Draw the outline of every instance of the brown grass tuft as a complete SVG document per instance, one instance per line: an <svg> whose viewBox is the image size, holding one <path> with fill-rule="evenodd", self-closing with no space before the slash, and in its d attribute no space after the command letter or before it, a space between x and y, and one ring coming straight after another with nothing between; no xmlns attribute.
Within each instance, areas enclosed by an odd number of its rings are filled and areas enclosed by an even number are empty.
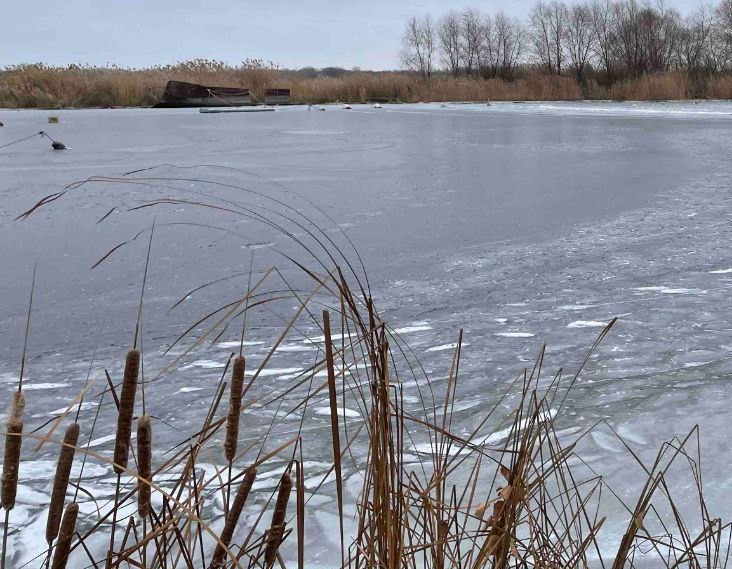
<svg viewBox="0 0 732 569"><path fill-rule="evenodd" d="M62 446L59 454L49 506L49 512L46 530L46 540L50 545L57 536L59 531L68 484L80 432L79 424L75 422L68 427L65 433Z"/></svg>
<svg viewBox="0 0 732 569"><path fill-rule="evenodd" d="M239 426L241 410L241 403L244 380L245 359L241 356L234 358L232 369L232 376L230 390L230 403L226 426L226 435L224 447L226 460L230 462L235 458L237 448L239 431Z"/></svg>
<svg viewBox="0 0 732 569"><path fill-rule="evenodd" d="M65 509L59 533L58 542L53 556L52 569L65 569L71 549L71 545L75 529L79 508L78 504L74 502L67 505Z"/></svg>
<svg viewBox="0 0 732 569"><path fill-rule="evenodd" d="M114 469L117 474L121 474L127 466L129 453L132 423L140 364L140 350L132 349L127 354L120 399L117 430L114 454Z"/></svg>
<svg viewBox="0 0 732 569"><path fill-rule="evenodd" d="M151 509L151 487L150 483L152 480L152 439L151 420L149 415L145 414L138 418L137 433L138 465L139 475L141 479L139 486L138 499L138 513L143 518L147 517L150 513Z"/></svg>

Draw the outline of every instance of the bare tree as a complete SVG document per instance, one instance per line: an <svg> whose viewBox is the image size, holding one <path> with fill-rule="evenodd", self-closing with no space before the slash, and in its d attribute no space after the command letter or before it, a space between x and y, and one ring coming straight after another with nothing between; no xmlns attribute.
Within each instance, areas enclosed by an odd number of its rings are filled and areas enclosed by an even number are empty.
<svg viewBox="0 0 732 569"><path fill-rule="evenodd" d="M566 5L558 0L554 0L550 3L540 2L536 3L531 11L530 22L535 52L541 64L546 67L549 73L560 75L565 59L565 47L568 12Z"/></svg>
<svg viewBox="0 0 732 569"><path fill-rule="evenodd" d="M566 45L570 63L575 72L577 80L583 86L586 82L586 72L595 49L596 40L593 30L593 11L588 3L574 4L569 10L566 29Z"/></svg>
<svg viewBox="0 0 732 569"><path fill-rule="evenodd" d="M615 62L616 25L615 14L612 0L595 0L592 5L592 21L593 31L595 38L594 46L597 59L604 70L608 80L612 79Z"/></svg>
<svg viewBox="0 0 732 569"><path fill-rule="evenodd" d="M460 17L456 12L451 12L439 20L437 28L437 33L441 54L445 65L453 76L458 76L460 71L461 51L461 26Z"/></svg>
<svg viewBox="0 0 732 569"><path fill-rule="evenodd" d="M660 2L654 7L647 5L641 5L635 0L625 0L614 5L616 24L616 49L628 75L636 77L648 72L667 71L674 61L681 35L680 17L677 12L666 7Z"/></svg>
<svg viewBox="0 0 732 569"><path fill-rule="evenodd" d="M461 16L461 60L463 64L466 75L471 75L476 72L479 62L482 39L482 15L478 10L472 9L468 9L463 12Z"/></svg>
<svg viewBox="0 0 732 569"><path fill-rule="evenodd" d="M427 78L431 77L433 69L433 62L436 48L435 43L435 33L431 17L427 15L420 18L415 16L409 20L403 37L401 59L404 66L409 69L420 74L422 77Z"/></svg>
<svg viewBox="0 0 732 569"><path fill-rule="evenodd" d="M716 71L720 72L732 70L732 0L722 0L714 12L714 24L710 40L710 49L715 67Z"/></svg>
<svg viewBox="0 0 732 569"><path fill-rule="evenodd" d="M690 73L695 73L710 67L712 58L709 41L712 34L714 22L713 11L702 4L687 17L680 33L680 38L677 45L678 61L680 67Z"/></svg>
<svg viewBox="0 0 732 569"><path fill-rule="evenodd" d="M493 78L498 77L508 80L512 79L515 70L526 48L526 31L520 20L508 18L503 12L499 12L494 18L486 17L483 29L483 62L481 68L481 73L484 77Z"/></svg>

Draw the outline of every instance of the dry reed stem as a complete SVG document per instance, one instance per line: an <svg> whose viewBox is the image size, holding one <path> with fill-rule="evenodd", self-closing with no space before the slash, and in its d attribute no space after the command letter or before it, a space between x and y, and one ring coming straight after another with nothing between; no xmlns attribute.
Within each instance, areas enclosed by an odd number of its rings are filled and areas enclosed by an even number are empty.
<svg viewBox="0 0 732 569"><path fill-rule="evenodd" d="M14 508L17 491L20 456L22 443L23 421L23 412L25 405L25 398L22 390L13 391L10 414L7 425L7 430L5 443L2 480L2 487L0 493L0 503L7 511Z"/></svg>
<svg viewBox="0 0 732 569"><path fill-rule="evenodd" d="M238 440L241 409L241 401L243 392L245 360L243 357L239 356L234 359L232 367L232 376L230 388L230 402L226 425L226 436L224 446L226 460L231 463L236 455Z"/></svg>
<svg viewBox="0 0 732 569"><path fill-rule="evenodd" d="M75 422L68 427L64 435L63 444L60 449L50 502L48 508L49 513L47 521L46 532L46 541L50 545L57 536L61 522L66 494L73 462L80 432L80 428L79 424Z"/></svg>
<svg viewBox="0 0 732 569"><path fill-rule="evenodd" d="M292 481L289 473L285 472L282 477L270 527L265 538L266 542L266 546L264 560L264 565L266 569L273 568L282 539L285 528L285 519L288 502L292 487Z"/></svg>
<svg viewBox="0 0 732 569"><path fill-rule="evenodd" d="M334 464L336 479L336 487L339 517L339 530L341 550L341 563L343 563L345 549L344 542L343 511L343 495L342 470L340 457L341 451L336 379L330 321L330 315L327 310L323 310L323 329L325 341L326 353L326 365L328 377L328 387L330 407L331 432Z"/></svg>
<svg viewBox="0 0 732 569"><path fill-rule="evenodd" d="M230 509L222 532L209 565L209 569L216 569L225 565L225 558L227 550L232 538L242 511L244 507L253 484L257 473L256 468L249 468L245 474L237 492L235 499Z"/></svg>
<svg viewBox="0 0 732 569"><path fill-rule="evenodd" d="M75 529L79 508L78 504L74 502L66 506L60 528L57 545L55 549L51 569L65 569L69 557L71 545Z"/></svg>
<svg viewBox="0 0 732 569"><path fill-rule="evenodd" d="M149 514L151 510L151 488L150 483L152 480L152 439L151 420L149 415L145 414L138 418L137 432L138 466L139 475L142 480L139 485L138 498L138 512L141 518L146 518Z"/></svg>
<svg viewBox="0 0 732 569"><path fill-rule="evenodd" d="M114 470L117 474L121 474L127 466L129 453L132 423L140 364L140 350L132 349L127 353L120 399L117 430L114 454Z"/></svg>

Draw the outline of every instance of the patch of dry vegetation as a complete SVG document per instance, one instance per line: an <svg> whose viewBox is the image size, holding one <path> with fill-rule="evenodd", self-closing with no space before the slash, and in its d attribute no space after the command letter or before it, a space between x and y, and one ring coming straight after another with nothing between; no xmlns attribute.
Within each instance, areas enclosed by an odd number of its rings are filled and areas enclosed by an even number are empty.
<svg viewBox="0 0 732 569"><path fill-rule="evenodd" d="M291 88L294 102L310 103L387 101L394 102L479 101L610 99L617 100L678 100L704 96L717 99L732 99L732 78L724 75L707 78L699 90L699 82L690 80L686 73L679 71L646 75L634 80L625 80L608 87L601 86L597 80L590 79L586 88L582 88L573 77L546 75L534 70L524 70L512 81L436 74L429 79L408 72L346 72L336 77L319 74L313 77L303 77L301 73L283 70L254 61L235 66L208 60L195 60L179 64L143 69L106 68L77 66L55 67L39 64L12 66L0 72L0 107L17 108L64 108L128 106L150 106L158 101L168 80L187 81L211 86L248 88L261 99L266 87Z"/></svg>
<svg viewBox="0 0 732 569"><path fill-rule="evenodd" d="M117 185L134 190L114 206L116 211L169 207L216 210L222 215L253 220L291 237L296 226L302 231L294 241L301 255L288 257L309 283L309 289L295 291L275 268L268 269L238 297L206 315L170 344L180 353L166 369L142 376L136 336L126 360L121 389L110 376L95 387L88 384L76 400L95 398L100 410L93 420L68 419L68 411L41 429L23 431L20 405L9 415L2 505L11 516L20 471L32 452L19 453L21 439L59 447L59 467L53 488L64 488L62 500L56 490L48 545L39 542L35 566L52 557L53 568L126 566L150 568L305 567L318 561L309 557L305 536L311 497L317 493L337 497L342 566L356 569L539 568L635 567L646 561L662 567L725 567L730 527L709 512L703 496L696 432L664 444L652 464L642 465L647 479L636 503L626 506L628 524L614 551L601 550L603 478L587 468L576 448L584 434L562 432L558 427L567 399L585 364L572 375L545 376L543 349L533 367L521 372L467 434L453 426L453 408L459 397L462 331L444 377L429 377L399 335L381 317L373 302L367 279L332 238L303 213L270 197L265 204L221 197L203 190L184 194L190 180L140 173L120 178L90 179L47 197L20 217L24 220L70 193ZM163 422L145 409L145 385L176 374L176 367L190 355L202 353L230 327L238 328L244 315L255 318L256 308L282 300L298 308L272 341L267 354L245 380L243 339L221 375L213 378L216 388L194 434L168 448L157 445L153 434ZM261 385L271 356L286 339L302 340L307 329L323 333L313 365L285 383ZM331 465L316 482L305 486L312 407L325 401L330 406L330 448L317 450ZM66 497L68 461L99 463L117 472L114 500L85 495L83 469ZM114 459L77 442L78 433L60 440L53 433L63 422L80 426L82 440L92 440L98 420L123 423L114 443ZM264 435L251 436L251 410L273 417ZM361 489L355 502L344 491L344 458ZM698 497L699 511L695 516L677 507L677 492ZM134 412L139 412L138 453L131 452L130 435ZM420 404L405 405L405 390L417 386ZM255 488L258 477L278 476L275 487ZM283 419L301 413L297 430L289 422L278 436ZM612 327L612 321L589 350L585 363ZM345 408L361 410L357 420L340 412ZM227 182L226 187L244 194L249 189ZM223 504L224 520L216 519L217 503ZM153 221L147 252L149 261L155 227ZM142 296L135 330L141 330ZM254 397L256 387L264 387L266 395ZM192 303L199 288L185 296ZM679 470L687 475L677 488ZM103 400L116 402L101 410Z"/></svg>

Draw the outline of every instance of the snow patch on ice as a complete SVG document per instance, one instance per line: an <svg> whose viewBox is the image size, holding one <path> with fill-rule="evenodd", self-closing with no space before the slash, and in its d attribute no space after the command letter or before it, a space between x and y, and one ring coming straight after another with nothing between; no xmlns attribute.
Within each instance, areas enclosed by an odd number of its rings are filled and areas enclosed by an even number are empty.
<svg viewBox="0 0 732 569"><path fill-rule="evenodd" d="M495 334L496 336L510 338L530 338L535 336L535 334L526 332L500 332Z"/></svg>
<svg viewBox="0 0 732 569"><path fill-rule="evenodd" d="M579 321L574 321L567 325L568 328L584 328L599 327L603 327L607 326L608 322L596 321L591 321L577 320Z"/></svg>
<svg viewBox="0 0 732 569"><path fill-rule="evenodd" d="M186 370L195 368L214 369L218 369L226 367L226 363L213 361L214 360L197 360L181 367L182 370Z"/></svg>
<svg viewBox="0 0 732 569"><path fill-rule="evenodd" d="M424 324L415 324L415 325L398 328L394 330L395 333L401 335L405 334L433 330L432 326Z"/></svg>
<svg viewBox="0 0 732 569"><path fill-rule="evenodd" d="M424 351L428 352L439 352L443 351L456 349L458 345L457 343L451 343L432 347ZM463 342L461 345L462 347L469 346L469 343Z"/></svg>
<svg viewBox="0 0 732 569"><path fill-rule="evenodd" d="M233 348L237 348L242 345L241 341L228 341L217 343L218 347L226 349ZM262 345L266 342L258 341L244 341L242 346L255 346Z"/></svg>
<svg viewBox="0 0 732 569"><path fill-rule="evenodd" d="M65 383L28 383L24 382L23 387L23 391L44 390L55 389L59 388L68 387L69 385Z"/></svg>
<svg viewBox="0 0 732 569"><path fill-rule="evenodd" d="M347 408L340 407L337 412L339 417L360 418L361 414L357 411ZM331 417L331 411L329 407L315 408L315 414L318 415Z"/></svg>
<svg viewBox="0 0 732 569"><path fill-rule="evenodd" d="M199 387L183 387L178 390L179 393L186 393L200 391L204 389L205 388Z"/></svg>

